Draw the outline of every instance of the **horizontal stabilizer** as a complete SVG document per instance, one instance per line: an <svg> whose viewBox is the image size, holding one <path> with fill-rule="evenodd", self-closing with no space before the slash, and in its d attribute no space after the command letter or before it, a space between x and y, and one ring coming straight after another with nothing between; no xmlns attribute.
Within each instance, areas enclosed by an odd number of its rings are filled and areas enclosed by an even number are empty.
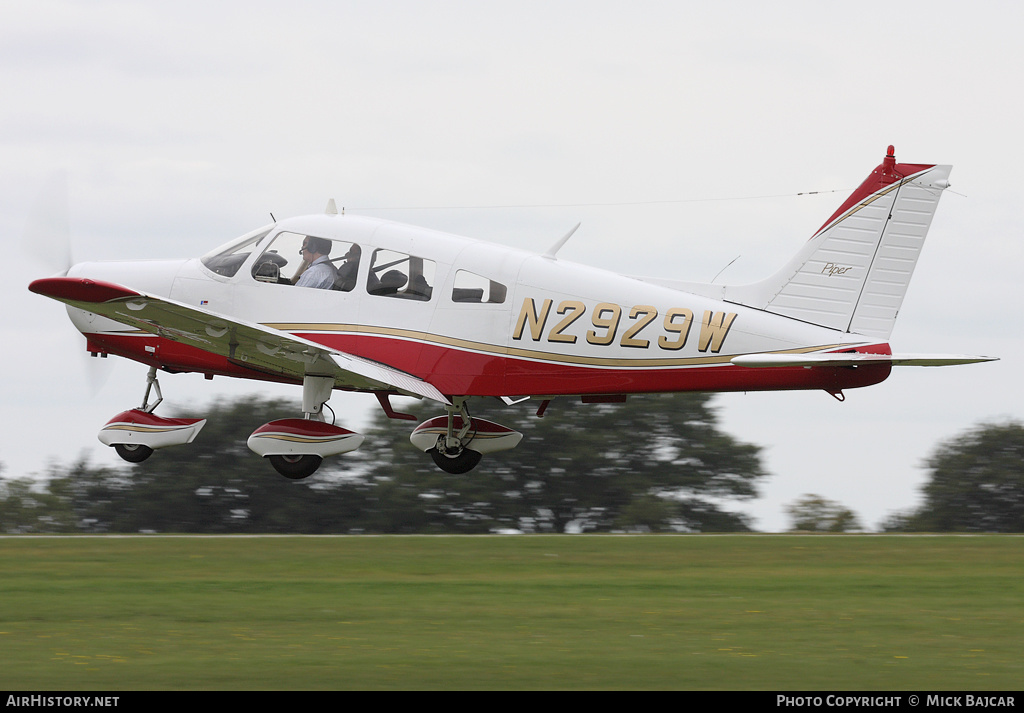
<svg viewBox="0 0 1024 713"><path fill-rule="evenodd" d="M779 367L843 367L865 365L876 363L887 363L893 366L944 366L993 361L999 359L992 357L964 355L916 354L902 354L834 353L810 354L751 354L738 356L731 359L732 363L739 366L754 368Z"/></svg>

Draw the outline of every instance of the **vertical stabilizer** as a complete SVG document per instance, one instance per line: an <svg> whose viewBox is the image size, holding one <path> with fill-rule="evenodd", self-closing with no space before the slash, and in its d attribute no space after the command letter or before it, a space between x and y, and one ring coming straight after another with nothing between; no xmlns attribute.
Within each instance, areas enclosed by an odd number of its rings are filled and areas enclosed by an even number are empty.
<svg viewBox="0 0 1024 713"><path fill-rule="evenodd" d="M884 339L890 335L942 192L947 187L951 166L897 164L891 145L885 159L809 241L793 260L773 277L752 285L725 288L726 299L796 319L843 331Z"/></svg>

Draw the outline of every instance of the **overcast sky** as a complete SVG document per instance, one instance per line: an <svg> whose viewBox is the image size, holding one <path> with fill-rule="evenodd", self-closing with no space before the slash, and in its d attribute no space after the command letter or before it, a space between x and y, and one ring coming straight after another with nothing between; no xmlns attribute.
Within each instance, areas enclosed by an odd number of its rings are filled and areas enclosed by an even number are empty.
<svg viewBox="0 0 1024 713"><path fill-rule="evenodd" d="M94 437L107 418L141 402L146 367L117 358L90 365L62 306L26 291L28 281L50 273L20 247L35 205L51 216L61 203L47 182L55 171L66 171L74 259L190 258L279 217L322 211L331 196L348 209L543 252L577 222L584 224L558 257L632 273L708 282L737 255L719 282L749 283L779 268L880 161L890 143L902 162L955 165L891 340L894 351L975 353L1002 357L1000 362L940 369L900 368L882 385L848 392L843 404L823 392L721 395L715 399L724 428L741 440L762 445L770 477L759 500L742 506L762 530L786 529L785 504L813 492L848 505L872 528L887 514L919 504L924 460L939 443L983 421L1022 417L1020 272L1024 267L1020 123L1024 9L1016 2L861 2L854 6L815 2L361 2L51 2L5 3L0 13L0 221L10 275L1 288L6 308L0 460L7 475L26 475L89 453L93 463L119 463ZM167 402L161 411L254 391L300 399L299 389L182 374L161 379ZM340 416L358 424L377 403L370 395L344 395L330 401ZM103 386L92 385L91 371L102 372Z"/></svg>

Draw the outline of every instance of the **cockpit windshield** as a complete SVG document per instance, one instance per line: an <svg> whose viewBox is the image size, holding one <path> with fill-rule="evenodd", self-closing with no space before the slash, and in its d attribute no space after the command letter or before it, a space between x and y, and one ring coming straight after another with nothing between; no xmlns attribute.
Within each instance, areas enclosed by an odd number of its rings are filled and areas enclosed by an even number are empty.
<svg viewBox="0 0 1024 713"><path fill-rule="evenodd" d="M220 247L205 255L201 259L202 264L215 273L227 277L233 277L242 265L250 255L258 242L268 235L273 227L264 227L240 237L226 245Z"/></svg>

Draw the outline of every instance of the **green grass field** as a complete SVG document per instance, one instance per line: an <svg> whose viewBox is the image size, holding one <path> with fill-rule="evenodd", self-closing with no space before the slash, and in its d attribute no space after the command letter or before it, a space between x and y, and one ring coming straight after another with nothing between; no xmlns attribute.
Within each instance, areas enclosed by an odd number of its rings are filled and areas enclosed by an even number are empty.
<svg viewBox="0 0 1024 713"><path fill-rule="evenodd" d="M1020 689L1024 673L1024 537L1012 537L782 536L589 536L257 538L0 538L0 689L64 689L567 689L577 688L676 689L963 690Z"/></svg>

